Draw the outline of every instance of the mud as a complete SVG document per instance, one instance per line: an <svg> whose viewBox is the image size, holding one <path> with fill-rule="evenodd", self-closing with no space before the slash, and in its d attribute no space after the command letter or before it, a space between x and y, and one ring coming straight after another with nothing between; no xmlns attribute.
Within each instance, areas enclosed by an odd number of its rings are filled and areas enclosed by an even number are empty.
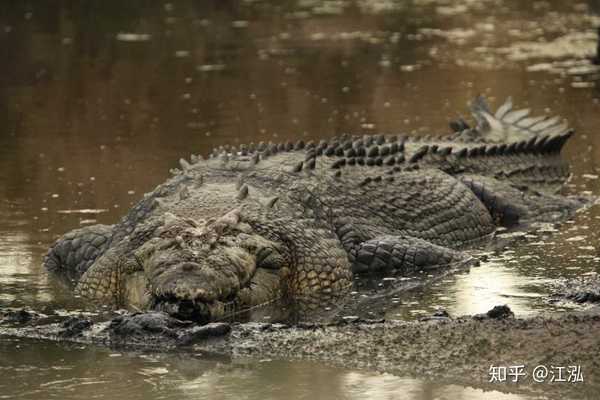
<svg viewBox="0 0 600 400"><path fill-rule="evenodd" d="M200 326L177 320L162 313L125 313L107 320L108 315L96 316L94 321L82 316L43 315L25 310L3 311L0 326L0 336L23 337L65 342L88 343L128 349L143 349L158 352L173 351L224 356L232 358L272 358L319 361L334 365L381 371L415 377L450 381L465 385L508 392L532 394L544 392L545 386L552 384L553 393L569 396L577 392L577 398L593 398L600 388L600 383L592 372L600 366L600 336L596 333L600 327L600 309L551 317L539 316L518 320L507 306L497 306L484 314L453 318L444 313L415 322L355 319L345 319L327 325L315 324L290 325L266 323L216 323ZM535 382L530 374L537 365L554 366L579 366L585 383L565 383ZM527 374L518 383L490 383L490 370L492 366L508 367L522 364ZM13 315L28 316L14 320Z"/></svg>
<svg viewBox="0 0 600 400"><path fill-rule="evenodd" d="M550 298L550 302L568 301L578 303L600 303L600 278L597 273L592 273L574 279L564 280L558 282Z"/></svg>

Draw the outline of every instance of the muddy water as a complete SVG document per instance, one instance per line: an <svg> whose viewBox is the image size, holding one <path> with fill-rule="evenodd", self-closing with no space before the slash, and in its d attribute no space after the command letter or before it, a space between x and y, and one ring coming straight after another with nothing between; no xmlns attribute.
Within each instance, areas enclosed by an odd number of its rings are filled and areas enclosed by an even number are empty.
<svg viewBox="0 0 600 400"><path fill-rule="evenodd" d="M574 172L567 191L600 195L600 158L598 69L585 59L595 53L595 26L600 25L599 8L593 3L550 2L413 0L409 2L377 1L193 2L106 1L4 2L0 3L0 208L0 307L56 308L72 311L79 308L62 283L52 279L41 269L41 259L48 245L63 232L91 223L114 223L141 195L165 179L178 158L193 153L207 154L213 146L254 141L323 138L342 133L408 133L416 135L447 132L447 121L465 112L468 100L483 92L495 106L510 94L518 105L567 118L578 133L564 150ZM401 377L284 360L215 360L187 354L153 355L5 339L0 344L0 398L192 398L207 395L211 398L337 398L490 399L490 392L412 377ZM541 297L560 279L598 271L600 212L594 206L559 227L545 226L516 242L510 251L487 254L482 266L438 279L428 287L397 296L386 297L368 312L390 318L414 318L444 308L454 315L482 312L497 304L507 304L519 315L561 311L568 306L544 302ZM529 396L494 392L493 399L525 399Z"/></svg>

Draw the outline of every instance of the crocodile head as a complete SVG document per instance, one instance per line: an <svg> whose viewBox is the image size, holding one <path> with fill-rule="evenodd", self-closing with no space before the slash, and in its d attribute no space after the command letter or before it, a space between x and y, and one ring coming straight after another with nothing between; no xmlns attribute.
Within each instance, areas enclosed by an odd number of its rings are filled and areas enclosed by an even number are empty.
<svg viewBox="0 0 600 400"><path fill-rule="evenodd" d="M279 297L283 289L281 283L287 272L286 264L281 247L276 243L256 233L249 224L242 222L239 209L235 209L218 218L206 221L198 221L179 217L166 213L138 227L125 244L110 250L98 260L82 278L77 288L79 294L92 299L113 299L117 305L131 305L141 308L165 311L178 317L202 322L213 321L235 312L274 300Z"/></svg>

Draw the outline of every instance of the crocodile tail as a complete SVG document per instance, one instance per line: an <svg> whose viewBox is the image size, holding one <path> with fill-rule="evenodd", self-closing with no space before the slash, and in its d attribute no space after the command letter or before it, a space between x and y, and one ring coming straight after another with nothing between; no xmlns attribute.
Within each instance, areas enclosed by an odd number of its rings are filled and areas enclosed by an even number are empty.
<svg viewBox="0 0 600 400"><path fill-rule="evenodd" d="M448 167L450 173L483 175L510 182L515 185L533 188L548 193L556 193L568 178L569 174L568 164L560 156L561 150L573 134L573 130L569 128L565 120L559 117L530 117L530 109L514 109L510 97L493 113L484 98L480 96L471 103L471 111L475 120L474 126L457 133L459 142L466 144L464 148L453 152L456 158L449 158ZM454 123L455 127L466 124Z"/></svg>
<svg viewBox="0 0 600 400"><path fill-rule="evenodd" d="M459 133L466 140L477 140L492 143L511 143L544 138L549 141L557 137L564 137L570 130L566 121L558 116L544 116L530 117L530 109L514 109L510 96L494 113L482 96L478 96L471 104L471 111L476 123L475 127Z"/></svg>

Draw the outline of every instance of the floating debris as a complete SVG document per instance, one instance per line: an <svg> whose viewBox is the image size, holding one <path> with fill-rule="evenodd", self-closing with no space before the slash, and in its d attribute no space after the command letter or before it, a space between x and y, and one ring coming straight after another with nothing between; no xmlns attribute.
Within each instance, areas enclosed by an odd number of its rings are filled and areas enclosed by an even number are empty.
<svg viewBox="0 0 600 400"><path fill-rule="evenodd" d="M415 71L420 68L420 65L402 65L401 64L400 69L402 72L411 72Z"/></svg>
<svg viewBox="0 0 600 400"><path fill-rule="evenodd" d="M169 372L170 371L166 368L162 367L159 367L155 368L143 368L138 371L141 375L150 376L155 375L159 375L168 374Z"/></svg>
<svg viewBox="0 0 600 400"><path fill-rule="evenodd" d="M600 66L592 64L586 64L588 65L583 65L575 67L570 68L567 70L567 74L572 75L585 75L592 74L600 72Z"/></svg>
<svg viewBox="0 0 600 400"><path fill-rule="evenodd" d="M383 42L387 38L388 34L384 32L376 31L367 31L369 32L361 31L355 31L351 32L343 32L329 33L317 32L310 35L309 39L315 41L329 40L332 41L348 41L359 40L367 43L374 44L378 44Z"/></svg>
<svg viewBox="0 0 600 400"><path fill-rule="evenodd" d="M143 42L148 41L152 38L150 34L145 34L127 33L121 32L116 35L116 39L119 41L128 42Z"/></svg>
<svg viewBox="0 0 600 400"><path fill-rule="evenodd" d="M225 69L225 64L206 64L204 65L200 65L196 67L196 70L202 72L206 72L221 71Z"/></svg>
<svg viewBox="0 0 600 400"><path fill-rule="evenodd" d="M593 82L572 82L571 85L574 88L590 88L595 87L595 83Z"/></svg>
<svg viewBox="0 0 600 400"><path fill-rule="evenodd" d="M453 16L467 12L468 10L467 6L463 4L458 4L460 5L450 6L440 6L436 7L436 12L441 15L448 16Z"/></svg>
<svg viewBox="0 0 600 400"><path fill-rule="evenodd" d="M553 72L557 73L561 70L557 68L554 63L537 63L539 64L534 64L527 67L527 71L532 72L538 72L542 71Z"/></svg>
<svg viewBox="0 0 600 400"><path fill-rule="evenodd" d="M551 233L558 232L558 230L553 224L549 223L540 223L538 228L537 229L538 232L543 233Z"/></svg>
<svg viewBox="0 0 600 400"><path fill-rule="evenodd" d="M497 237L502 238L516 238L523 237L527 234L525 232L519 231L513 231L515 232L511 232L499 234L498 233Z"/></svg>
<svg viewBox="0 0 600 400"><path fill-rule="evenodd" d="M418 31L423 35L429 37L439 37L446 38L447 40L456 44L462 44L466 43L466 40L475 36L478 33L472 29L464 29L458 28L447 30L428 28L422 28Z"/></svg>
<svg viewBox="0 0 600 400"><path fill-rule="evenodd" d="M176 53L174 54L176 58L186 58L190 56L190 52L186 50L179 50L174 52Z"/></svg>
<svg viewBox="0 0 600 400"><path fill-rule="evenodd" d="M58 210L57 213L62 214L98 214L103 213L108 211L108 209L67 209L63 210Z"/></svg>
<svg viewBox="0 0 600 400"><path fill-rule="evenodd" d="M245 28L249 26L249 22L244 20L238 20L232 22L232 27L237 28Z"/></svg>
<svg viewBox="0 0 600 400"><path fill-rule="evenodd" d="M579 236L576 236L566 239L567 242L574 242L586 240L586 236L581 235L577 235Z"/></svg>
<svg viewBox="0 0 600 400"><path fill-rule="evenodd" d="M596 250L594 246L579 246L578 249L583 250L590 251L594 251Z"/></svg>
<svg viewBox="0 0 600 400"><path fill-rule="evenodd" d="M571 57L581 59L595 55L598 36L595 32L574 32L562 36L552 41L539 41L517 42L508 47L498 49L499 53L504 54L510 59L516 61L521 61L536 58L546 58L555 59Z"/></svg>

